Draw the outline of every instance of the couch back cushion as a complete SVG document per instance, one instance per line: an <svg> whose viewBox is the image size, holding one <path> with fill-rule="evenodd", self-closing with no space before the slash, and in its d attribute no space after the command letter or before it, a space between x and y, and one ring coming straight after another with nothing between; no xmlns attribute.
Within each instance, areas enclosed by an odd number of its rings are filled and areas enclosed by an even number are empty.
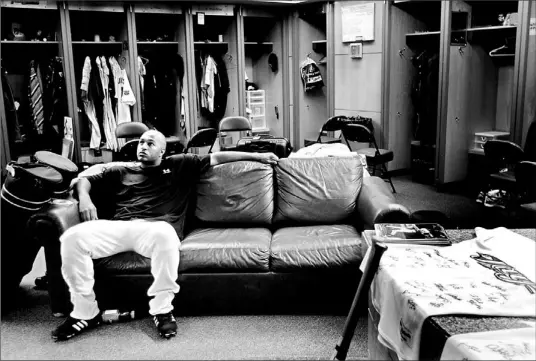
<svg viewBox="0 0 536 361"><path fill-rule="evenodd" d="M276 186L276 207L274 217L274 223L279 225L300 223L319 224L330 224L346 222L356 209L356 201L362 185L363 169L360 160L357 156L352 157L290 158L280 160L275 168Z"/></svg>
<svg viewBox="0 0 536 361"><path fill-rule="evenodd" d="M274 207L273 170L271 165L250 161L238 161L210 167L200 178L197 188L197 195L195 213L196 218L204 222L228 224L230 223L241 224L271 225Z"/></svg>

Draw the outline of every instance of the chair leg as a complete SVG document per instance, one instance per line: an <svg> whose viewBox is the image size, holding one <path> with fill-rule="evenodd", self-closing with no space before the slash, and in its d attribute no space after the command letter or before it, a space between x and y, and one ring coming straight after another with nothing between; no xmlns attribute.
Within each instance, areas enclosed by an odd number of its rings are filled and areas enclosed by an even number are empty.
<svg viewBox="0 0 536 361"><path fill-rule="evenodd" d="M396 193L396 191L392 182L391 177L389 173L385 164L386 163L382 163L382 171L383 175L387 177L387 179L389 182L392 188L393 193Z"/></svg>

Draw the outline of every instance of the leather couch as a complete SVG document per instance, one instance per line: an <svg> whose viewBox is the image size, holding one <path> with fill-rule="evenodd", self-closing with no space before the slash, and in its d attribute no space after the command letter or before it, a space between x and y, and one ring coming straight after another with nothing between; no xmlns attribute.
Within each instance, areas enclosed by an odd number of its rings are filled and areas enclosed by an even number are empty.
<svg viewBox="0 0 536 361"><path fill-rule="evenodd" d="M195 197L191 200L185 235L180 248L179 283L181 290L174 299L175 314L196 313L315 312L344 313L348 311L361 274L358 268L363 256L361 231L381 222L408 222L410 211L395 202L394 197L382 179L367 175L358 157L347 157L297 158L282 159L275 166L249 161L234 162L211 167L199 180ZM152 281L149 259L132 252L127 252L95 260L95 291L101 309L117 308L148 310L146 292ZM44 245L52 313L66 314L70 309L69 293L61 274L60 234L79 221L76 199L55 200L47 210L33 216L28 225L30 232ZM92 196L101 218L107 218L106 197Z"/></svg>

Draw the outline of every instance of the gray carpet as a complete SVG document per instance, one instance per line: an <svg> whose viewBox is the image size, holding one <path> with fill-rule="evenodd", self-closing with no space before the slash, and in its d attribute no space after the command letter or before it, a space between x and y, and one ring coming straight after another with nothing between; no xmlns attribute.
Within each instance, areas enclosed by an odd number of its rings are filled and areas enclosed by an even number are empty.
<svg viewBox="0 0 536 361"><path fill-rule="evenodd" d="M21 287L22 296L18 309L2 317L1 332L1 359L198 359L291 359L308 360L329 359L342 333L345 321L344 316L307 315L211 316L178 318L179 333L175 338L168 340L161 339L157 334L151 319L147 317L129 322L102 326L66 342L53 342L49 332L63 320L52 317L48 305L48 296L46 292L33 290L33 280L44 273L43 251L41 251L36 260L32 272L24 278ZM366 317L359 320L347 359L367 359L367 328Z"/></svg>
<svg viewBox="0 0 536 361"><path fill-rule="evenodd" d="M503 226L511 228L518 228L517 219L506 214L504 210L496 208L490 208L484 207L481 203L477 203L475 197L469 194L468 190L462 187L456 190L440 192L436 187L432 185L413 182L412 177L407 175L394 177L392 179L397 192L395 195L397 202L405 206L412 212L423 210L433 210L442 212L448 217L450 222L448 228L470 229L478 226L488 228Z"/></svg>

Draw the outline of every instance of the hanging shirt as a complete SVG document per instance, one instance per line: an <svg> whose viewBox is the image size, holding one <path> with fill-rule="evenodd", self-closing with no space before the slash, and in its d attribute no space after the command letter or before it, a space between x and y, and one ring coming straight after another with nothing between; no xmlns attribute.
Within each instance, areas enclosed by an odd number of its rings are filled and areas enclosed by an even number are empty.
<svg viewBox="0 0 536 361"><path fill-rule="evenodd" d="M214 105L216 77L218 73L216 63L211 56L207 56L205 60L202 80L201 83L201 87L204 95L201 99L203 107L209 110L210 113L214 112Z"/></svg>
<svg viewBox="0 0 536 361"><path fill-rule="evenodd" d="M103 102L103 123L104 129L106 136L106 140L107 148L114 151L118 151L119 149L115 132L117 125L115 118L114 113L112 109L109 88L109 76L110 72L107 66L105 56L95 58L99 71L104 95Z"/></svg>
<svg viewBox="0 0 536 361"><path fill-rule="evenodd" d="M85 59L82 73L81 90L83 91L82 96L84 107L85 112L90 122L91 137L90 140L90 149L100 149L101 134L98 121L97 120L95 108L94 104L90 96L89 91L90 76L92 67L91 64L91 60L88 55Z"/></svg>
<svg viewBox="0 0 536 361"><path fill-rule="evenodd" d="M117 124L119 124L131 121L130 107L136 103L136 99L131 89L125 69L121 69L120 65L114 57L110 57L109 60L114 78L115 98L116 96L117 102L115 112ZM125 143L125 139L120 138L117 139L120 149Z"/></svg>
<svg viewBox="0 0 536 361"><path fill-rule="evenodd" d="M146 70L145 65L140 57L138 55L137 59L138 69L138 73L140 84L140 88L141 92L140 97L142 110L144 110L144 105L145 107L144 100L144 78L146 74Z"/></svg>

